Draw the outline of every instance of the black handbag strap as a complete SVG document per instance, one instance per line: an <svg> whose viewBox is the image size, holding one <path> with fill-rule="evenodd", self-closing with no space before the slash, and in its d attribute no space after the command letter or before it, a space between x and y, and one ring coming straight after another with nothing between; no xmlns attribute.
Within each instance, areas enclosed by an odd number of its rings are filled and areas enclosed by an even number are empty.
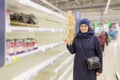
<svg viewBox="0 0 120 80"><path fill-rule="evenodd" d="M83 58L86 59L88 57L86 57L82 48L82 44L81 43L79 38L79 40L80 46Z"/></svg>

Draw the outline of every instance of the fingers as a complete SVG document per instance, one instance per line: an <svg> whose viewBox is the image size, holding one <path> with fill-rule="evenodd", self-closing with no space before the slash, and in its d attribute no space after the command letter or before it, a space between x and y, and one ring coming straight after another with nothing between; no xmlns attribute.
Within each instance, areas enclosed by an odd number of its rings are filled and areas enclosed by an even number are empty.
<svg viewBox="0 0 120 80"><path fill-rule="evenodd" d="M97 72L96 71L96 76L100 76L101 73Z"/></svg>
<svg viewBox="0 0 120 80"><path fill-rule="evenodd" d="M70 45L70 41L66 39L64 39L64 42L69 45Z"/></svg>
<svg viewBox="0 0 120 80"><path fill-rule="evenodd" d="M67 43L68 43L67 39L65 39L64 42Z"/></svg>

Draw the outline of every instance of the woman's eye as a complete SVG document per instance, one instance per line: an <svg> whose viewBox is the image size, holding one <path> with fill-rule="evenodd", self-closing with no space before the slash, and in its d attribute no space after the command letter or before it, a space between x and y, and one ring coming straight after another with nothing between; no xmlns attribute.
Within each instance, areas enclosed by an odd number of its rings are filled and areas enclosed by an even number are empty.
<svg viewBox="0 0 120 80"><path fill-rule="evenodd" d="M83 27L82 25L81 27Z"/></svg>

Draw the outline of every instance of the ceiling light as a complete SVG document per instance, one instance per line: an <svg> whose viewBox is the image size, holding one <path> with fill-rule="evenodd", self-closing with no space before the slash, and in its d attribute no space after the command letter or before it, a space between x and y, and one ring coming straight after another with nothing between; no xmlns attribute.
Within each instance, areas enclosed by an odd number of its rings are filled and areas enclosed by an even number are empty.
<svg viewBox="0 0 120 80"><path fill-rule="evenodd" d="M104 12L104 16L106 14L109 7L110 3L111 0L108 0L105 11Z"/></svg>

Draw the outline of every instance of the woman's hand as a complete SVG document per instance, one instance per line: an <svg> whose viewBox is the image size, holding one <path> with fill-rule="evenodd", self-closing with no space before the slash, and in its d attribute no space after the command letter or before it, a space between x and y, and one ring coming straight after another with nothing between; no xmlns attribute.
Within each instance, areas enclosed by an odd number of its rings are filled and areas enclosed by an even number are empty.
<svg viewBox="0 0 120 80"><path fill-rule="evenodd" d="M70 41L66 39L64 41L66 44L70 45Z"/></svg>
<svg viewBox="0 0 120 80"><path fill-rule="evenodd" d="M100 76L101 73L97 72L96 71L96 76Z"/></svg>

